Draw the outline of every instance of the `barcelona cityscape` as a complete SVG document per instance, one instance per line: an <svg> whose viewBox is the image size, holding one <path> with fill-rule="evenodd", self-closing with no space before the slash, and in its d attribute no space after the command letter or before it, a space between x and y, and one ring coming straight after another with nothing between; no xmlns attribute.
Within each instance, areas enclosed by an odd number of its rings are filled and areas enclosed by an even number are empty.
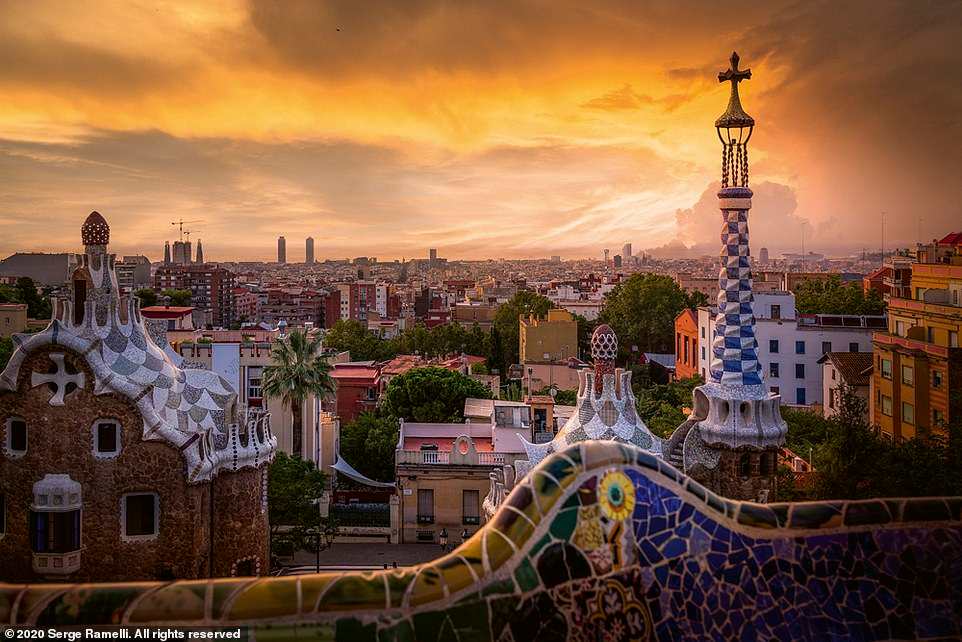
<svg viewBox="0 0 962 642"><path fill-rule="evenodd" d="M962 634L962 49L962 4L954 0L712 2L366 0L91 0L0 3L0 605L2 639L437 641L961 640Z"/></svg>

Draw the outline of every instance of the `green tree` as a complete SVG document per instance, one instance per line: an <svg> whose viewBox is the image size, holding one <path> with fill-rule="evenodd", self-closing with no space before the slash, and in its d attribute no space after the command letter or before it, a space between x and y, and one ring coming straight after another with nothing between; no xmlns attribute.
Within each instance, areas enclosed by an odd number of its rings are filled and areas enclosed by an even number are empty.
<svg viewBox="0 0 962 642"><path fill-rule="evenodd" d="M292 408L292 449L295 454L301 453L303 441L303 422L301 410L304 401L310 396L322 397L335 391L335 383L329 373L331 366L322 355L321 337L317 336L311 338L302 331L294 330L286 338L274 342L271 353L272 363L263 370L263 392L267 397L280 398Z"/></svg>
<svg viewBox="0 0 962 642"><path fill-rule="evenodd" d="M327 329L324 336L324 343L326 347L339 351L349 351L353 361L366 361L370 360L381 361L393 358L397 353L393 343L385 341L370 332L364 324L356 320L342 320L337 321L332 327Z"/></svg>
<svg viewBox="0 0 962 642"><path fill-rule="evenodd" d="M358 416L356 420L345 425L341 428L339 449L342 457L364 475L372 479L390 483L395 477L394 456L399 434L397 418L366 412Z"/></svg>
<svg viewBox="0 0 962 642"><path fill-rule="evenodd" d="M320 511L317 503L326 488L326 476L312 462L288 455L279 451L270 465L268 473L268 494L269 516L272 541L282 528L286 531L285 538L293 545L295 550L303 548L312 543L307 540L307 530L321 527Z"/></svg>
<svg viewBox="0 0 962 642"><path fill-rule="evenodd" d="M554 403L558 405L567 405L572 406L577 404L577 389L555 389ZM533 394L537 395L551 395L551 386L546 386Z"/></svg>
<svg viewBox="0 0 962 642"><path fill-rule="evenodd" d="M15 288L19 295L19 301L28 305L28 317L36 319L49 319L52 314L52 308L49 297L40 293L34 281L29 277L19 277L16 282Z"/></svg>
<svg viewBox="0 0 962 642"><path fill-rule="evenodd" d="M382 410L384 414L417 422L454 422L463 420L463 407L466 398L491 398L491 392L485 385L459 372L437 367L424 367L413 369L392 379L385 392Z"/></svg>
<svg viewBox="0 0 962 642"><path fill-rule="evenodd" d="M591 338L595 329L601 324L597 319L591 321L582 315L572 314L577 323L578 331L578 358L585 360L591 360Z"/></svg>
<svg viewBox="0 0 962 642"><path fill-rule="evenodd" d="M702 384L701 378L696 376L685 380L647 387L637 387L633 377L633 391L636 396L636 406L639 415L653 434L666 439L675 429L685 421L687 417L682 409L691 406L693 389Z"/></svg>
<svg viewBox="0 0 962 642"><path fill-rule="evenodd" d="M608 295L599 318L612 327L619 339L620 360L637 359L637 353L633 354L632 347L637 347L637 352L669 353L674 351L674 320L683 309L690 307L690 298L671 277L657 274L635 274L617 285Z"/></svg>
<svg viewBox="0 0 962 642"><path fill-rule="evenodd" d="M174 289L166 289L161 292L161 297L169 297L169 302L171 306L182 307L187 307L191 306L192 294L190 290Z"/></svg>
<svg viewBox="0 0 962 642"><path fill-rule="evenodd" d="M158 299L158 295L152 288L143 288L138 290L133 294L139 299L140 307L147 307L156 306Z"/></svg>
<svg viewBox="0 0 962 642"><path fill-rule="evenodd" d="M885 311L886 305L880 293L875 290L864 291L860 283L844 284L838 275L834 275L827 280L805 280L795 288L796 309L799 313L810 314L841 314L864 315L882 315Z"/></svg>
<svg viewBox="0 0 962 642"><path fill-rule="evenodd" d="M501 348L500 354L492 355L497 361L497 366L502 374L506 372L506 367L520 362L519 349L520 317L532 315L540 317L544 316L555 306L548 298L527 290L519 290L510 300L500 306L495 315L493 326L498 334L498 342Z"/></svg>
<svg viewBox="0 0 962 642"><path fill-rule="evenodd" d="M13 340L9 337L0 337L0 371L6 367L14 350Z"/></svg>

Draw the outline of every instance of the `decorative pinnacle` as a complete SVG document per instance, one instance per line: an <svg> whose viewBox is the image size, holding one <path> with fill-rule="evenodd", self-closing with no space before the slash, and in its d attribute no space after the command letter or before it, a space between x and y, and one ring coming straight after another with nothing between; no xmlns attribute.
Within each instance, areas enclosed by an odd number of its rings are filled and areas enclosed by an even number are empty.
<svg viewBox="0 0 962 642"><path fill-rule="evenodd" d="M727 109L715 122L716 128L726 128L749 127L754 126L754 119L744 111L740 103L738 91L738 83L751 78L752 74L750 69L738 70L739 58L737 52L733 52L730 58L730 68L718 74L719 82L731 82L731 91L729 103Z"/></svg>
<svg viewBox="0 0 962 642"><path fill-rule="evenodd" d="M600 395L603 390L603 382L605 374L614 374L615 370L614 365L618 350L618 339L611 327L606 324L602 324L595 329L591 339L592 357L594 364L594 390L596 395Z"/></svg>

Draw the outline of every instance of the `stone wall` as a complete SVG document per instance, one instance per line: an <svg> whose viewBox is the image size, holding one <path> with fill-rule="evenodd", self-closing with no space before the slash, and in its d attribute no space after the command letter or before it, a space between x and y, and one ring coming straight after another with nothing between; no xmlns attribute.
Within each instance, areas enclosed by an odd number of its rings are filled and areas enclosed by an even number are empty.
<svg viewBox="0 0 962 642"><path fill-rule="evenodd" d="M0 622L40 625L123 622L157 625L251 626L253 636L279 639L297 637L364 642L387 640L819 640L959 639L962 634L962 498L897 499L761 505L727 500L710 492L663 461L634 447L598 441L583 443L551 456L519 483L491 521L467 542L441 559L417 567L395 570L185 583L89 586L69 585L39 587L0 585Z"/></svg>
<svg viewBox="0 0 962 642"><path fill-rule="evenodd" d="M269 531L267 505L264 493L266 489L266 467L256 468L246 468L231 474L221 474L213 480L213 495L214 515L213 520L214 550L213 576L218 577L237 575L239 568L242 575L266 574L269 567Z"/></svg>

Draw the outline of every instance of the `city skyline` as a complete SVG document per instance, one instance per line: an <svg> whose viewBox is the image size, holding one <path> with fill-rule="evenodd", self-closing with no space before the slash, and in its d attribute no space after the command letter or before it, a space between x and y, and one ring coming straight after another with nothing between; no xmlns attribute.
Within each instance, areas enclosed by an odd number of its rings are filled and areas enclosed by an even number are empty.
<svg viewBox="0 0 962 642"><path fill-rule="evenodd" d="M174 218L205 219L193 230L216 260L270 260L275 248L265 239L314 237L318 259L374 254L384 258L421 257L428 246L451 258L594 257L631 239L636 252L714 254L719 221L715 207L716 143L709 128L726 93L715 77L734 42L759 76L745 92L764 123L753 140L753 248L768 247L773 254L811 249L838 254L882 247L880 213L884 212L887 248L937 237L959 219L953 196L962 181L959 50L954 45L961 6L945 2L920 15L905 4L846 3L824 21L824 4L755 6L743 27L717 28L725 9L692 4L669 8L602 3L587 7L560 4L546 16L535 2L449 8L433 2L355 10L347 4L286 3L283 13L268 3L219 3L109 6L92 22L89 8L43 3L3 7L0 83L8 100L0 110L0 165L6 188L0 195L0 251L76 251L65 222L95 209L109 216L123 241L118 253L144 252L157 260ZM892 138L904 122L912 122L908 135Z"/></svg>

